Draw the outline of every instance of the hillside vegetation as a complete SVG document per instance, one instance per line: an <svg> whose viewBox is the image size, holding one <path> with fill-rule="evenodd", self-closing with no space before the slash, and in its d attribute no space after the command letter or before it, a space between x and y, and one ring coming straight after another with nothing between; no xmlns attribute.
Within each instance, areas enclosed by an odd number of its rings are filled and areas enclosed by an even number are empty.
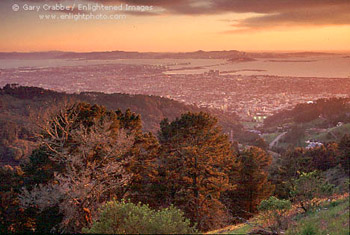
<svg viewBox="0 0 350 235"><path fill-rule="evenodd" d="M149 206L129 206L135 209L135 216L129 217L130 212L122 206L121 211L115 207L115 212L125 223L136 224L135 219L139 220L153 232L156 224L161 223L162 216L155 220L150 214L168 216L170 223L177 223L182 226L167 226L161 231L177 232L195 230L204 231L225 226L234 220L234 214L247 217L256 212L259 202L270 195L274 188L268 178L268 169L271 163L271 158L262 148L250 147L240 151L235 146L222 131L216 118L205 112L193 113L187 112L171 121L166 118L161 121L158 135L143 131L141 116L128 110L124 112L110 110L103 106L84 103L67 104L56 110L43 122L40 130L37 134L38 141L28 159L21 162L20 166L13 167L6 165L0 169L1 183L0 232L26 232L30 231L45 232L80 233L96 226L103 229L109 229L104 224L119 223L114 216L101 221L100 210L107 203L114 200L129 200L133 204L145 203ZM135 233L131 225L125 233Z"/></svg>
<svg viewBox="0 0 350 235"><path fill-rule="evenodd" d="M303 214L297 210L297 207L293 207L290 212L291 216L289 222L290 224L284 234L293 235L319 235L334 234L345 235L350 233L349 224L349 210L350 206L349 201L349 194L339 195L331 199L323 201L322 204L316 207L311 211L306 214ZM225 228L208 232L208 234L267 234L272 233L264 228L264 221L257 215L256 217L252 218L248 221L235 225L229 226Z"/></svg>
<svg viewBox="0 0 350 235"><path fill-rule="evenodd" d="M141 95L115 94L108 94L93 92L86 92L78 94L69 94L33 87L26 87L14 85L8 85L0 89L0 148L1 164L18 165L21 160L26 158L36 146L37 138L34 134L39 130L38 126L42 125L45 121L49 119L51 114L68 103L83 102L94 104L102 105L112 110L118 110L125 111L129 109L137 113L141 116L143 130L151 133L156 134L160 127L159 123L165 118L172 120L183 113L190 112L198 112L202 111L210 113L214 116L218 117L219 123L223 128L224 132L229 133L232 131L238 137L245 134L238 120L238 116L225 114L217 110L213 110L201 109L194 106L186 105L170 99L153 96Z"/></svg>
<svg viewBox="0 0 350 235"><path fill-rule="evenodd" d="M11 165L7 164L0 168L0 232L79 233L86 232L135 234L145 230L149 233L188 233L204 232L244 223L239 228L240 233L268 234L301 233L332 231L338 226L323 223L323 217L316 217L317 209L340 205L340 209L329 210L332 215L339 215L333 221L337 225L346 223L339 211L345 208L339 200L342 196L348 198L349 189L350 135L345 133L339 141L308 148L291 148L279 154L268 152L264 141L256 141L261 147L232 142L221 126L225 119L218 120L211 112L184 112L172 118L163 117L155 134L144 129L141 115L130 110L112 109L96 104L99 99L108 101L109 95L95 93L70 95L34 88L6 86L2 91L1 102L2 127L1 132L2 159L8 159L9 152L19 159ZM93 98L95 103L78 100L76 96ZM30 150L27 158L20 158L24 148ZM324 227L310 227L316 221ZM240 131L239 125L234 125L236 132ZM121 95L121 99L133 98ZM112 98L109 105L115 105Z"/></svg>
<svg viewBox="0 0 350 235"><path fill-rule="evenodd" d="M350 98L332 98L330 99L320 99L310 103L299 104L290 110L285 110L267 118L261 130L264 134L263 137L267 143L271 143L278 135L285 132L282 138L272 146L273 151L282 152L291 147L307 147L310 142L326 143L331 142L338 142L345 134L350 133Z"/></svg>

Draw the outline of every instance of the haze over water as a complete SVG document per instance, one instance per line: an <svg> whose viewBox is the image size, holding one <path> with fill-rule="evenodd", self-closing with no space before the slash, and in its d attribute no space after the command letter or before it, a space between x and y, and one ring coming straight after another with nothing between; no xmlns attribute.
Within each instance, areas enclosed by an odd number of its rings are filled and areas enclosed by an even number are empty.
<svg viewBox="0 0 350 235"><path fill-rule="evenodd" d="M244 62L229 62L223 59L126 59L104 60L81 60L59 59L22 60L14 59L0 60L0 69L11 69L27 67L37 68L69 66L75 66L103 64L132 64L157 65L166 66L170 69L165 73L170 74L198 74L206 72L210 70L219 70L224 73L244 75L271 75L297 77L323 77L350 78L350 57L343 55L330 55L326 56L316 56L292 58L259 58L254 61Z"/></svg>

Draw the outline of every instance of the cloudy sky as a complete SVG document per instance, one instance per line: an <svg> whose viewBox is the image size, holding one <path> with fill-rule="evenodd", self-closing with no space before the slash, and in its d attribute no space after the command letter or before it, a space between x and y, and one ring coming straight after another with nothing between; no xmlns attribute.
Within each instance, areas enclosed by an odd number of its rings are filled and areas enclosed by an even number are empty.
<svg viewBox="0 0 350 235"><path fill-rule="evenodd" d="M45 51L52 50L75 51L106 51L114 50L137 51L166 51L175 52L180 51L213 50L280 51L350 51L350 0L98 0L55 1L45 0L0 0L0 51ZM79 6L97 6L122 6L122 10L104 10L78 9ZM131 6L140 6L132 11L126 11L126 5ZM87 20L68 17L79 17L75 15L91 17ZM55 6L64 6L67 10L56 10ZM91 19L100 15L106 19ZM142 5L145 11L140 11Z"/></svg>

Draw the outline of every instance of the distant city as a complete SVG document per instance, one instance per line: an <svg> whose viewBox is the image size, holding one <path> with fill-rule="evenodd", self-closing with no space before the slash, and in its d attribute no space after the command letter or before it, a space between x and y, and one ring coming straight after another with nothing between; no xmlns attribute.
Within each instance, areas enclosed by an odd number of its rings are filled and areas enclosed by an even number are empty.
<svg viewBox="0 0 350 235"><path fill-rule="evenodd" d="M172 74L166 73L171 70L169 66L124 64L99 64L95 65L64 66L58 67L27 67L4 69L0 69L0 85L3 86L9 83L16 83L27 86L35 86L70 93L93 91L108 93L142 94L160 96L173 99L187 104L191 104L201 107L214 108L230 113L237 113L245 121L261 121L267 117L283 109L291 108L299 103L310 102L319 98L340 97L348 97L350 93L350 79L342 78L297 77L264 75L241 75L212 70L203 73L189 74Z"/></svg>

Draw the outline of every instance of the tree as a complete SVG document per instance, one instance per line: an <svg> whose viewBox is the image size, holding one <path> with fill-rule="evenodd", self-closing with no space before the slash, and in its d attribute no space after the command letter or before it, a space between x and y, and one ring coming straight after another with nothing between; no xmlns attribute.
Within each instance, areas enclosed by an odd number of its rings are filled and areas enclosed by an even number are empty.
<svg viewBox="0 0 350 235"><path fill-rule="evenodd" d="M250 217L252 214L257 212L257 207L261 201L268 197L272 192L274 188L268 180L268 168L271 162L271 157L264 151L256 147L252 147L245 150L238 156L238 160L240 164L240 169L238 174L237 185L238 185L236 189L232 194L231 199L232 197L234 208L231 208L233 214L237 216Z"/></svg>
<svg viewBox="0 0 350 235"><path fill-rule="evenodd" d="M30 216L30 211L25 211L20 207L20 203L18 199L18 194L20 193L20 189L23 184L23 172L20 167L12 167L7 165L7 166L0 167L0 206L0 234L16 233L27 232L32 232L35 227L35 222Z"/></svg>
<svg viewBox="0 0 350 235"><path fill-rule="evenodd" d="M316 170L325 172L337 166L340 162L341 156L350 156L348 155L342 155L342 152L338 144L334 143L328 143L318 147L308 149L302 148L298 148L290 149L279 158L275 163L272 169L270 169L270 178L275 186L275 190L274 194L280 197L284 198L288 198L290 193L291 185L292 180L300 176L300 172L308 173Z"/></svg>
<svg viewBox="0 0 350 235"><path fill-rule="evenodd" d="M268 145L263 138L259 137L258 137L253 144L253 146L255 146L266 151L268 149Z"/></svg>
<svg viewBox="0 0 350 235"><path fill-rule="evenodd" d="M186 217L190 218L193 223L197 223L199 229L203 231L223 225L227 216L223 205L220 201L220 194L232 187L229 182L228 173L234 165L234 156L233 151L226 135L221 134L220 128L216 126L217 120L206 113L186 113L172 122L171 123L166 119L161 122L161 129L159 133L159 140L161 145L160 152L160 165L161 189L166 199L167 205L173 204L185 212Z"/></svg>
<svg viewBox="0 0 350 235"><path fill-rule="evenodd" d="M297 202L300 206L300 208L304 210L305 213L318 204L318 199L331 194L334 187L335 186L328 183L321 177L317 171L311 171L313 172L305 173L301 172L298 178L293 179L292 183L291 194L291 198L293 202Z"/></svg>
<svg viewBox="0 0 350 235"><path fill-rule="evenodd" d="M126 166L126 171L131 174L131 178L128 186L126 189L125 196L135 203L140 201L144 203L148 204L153 208L157 208L160 204L155 194L157 185L159 184L157 165L156 161L158 156L159 143L152 133L142 133L135 135L133 144L129 150L123 157L131 157Z"/></svg>
<svg viewBox="0 0 350 235"><path fill-rule="evenodd" d="M284 177L286 180L295 177L297 177L299 171L308 172L312 171L313 169L311 156L306 154L306 149L302 148L296 148L294 149L289 149L286 153L281 156L281 164Z"/></svg>
<svg viewBox="0 0 350 235"><path fill-rule="evenodd" d="M258 207L259 213L260 211L259 217L264 221L264 225L270 229L274 234L280 234L280 230L288 228L288 223L287 212L291 207L291 202L288 200L279 199L273 196L272 196L267 199L262 201Z"/></svg>
<svg viewBox="0 0 350 235"><path fill-rule="evenodd" d="M306 150L305 157L308 159L312 159L312 165L310 170L317 170L324 171L334 167L337 165L337 155L339 155L338 150L338 145L335 143L328 143L328 144L320 146L321 147L312 148L307 151ZM303 169L299 169L300 172Z"/></svg>
<svg viewBox="0 0 350 235"><path fill-rule="evenodd" d="M115 113L106 110L102 107L83 104L78 104L63 110L48 123L42 135L41 145L44 150L39 156L45 160L43 166L48 171L43 179L34 175L34 182L44 182L24 189L20 197L21 204L25 209L34 207L39 210L39 214L53 208L58 208L58 214L63 216L58 226L53 227L50 231L73 232L80 232L81 228L88 225L92 222L92 217L96 215L96 211L103 202L110 200L127 185L130 180L131 176L125 169L126 162L130 160L131 156L127 158L123 157L133 144L134 138L128 131L121 128ZM32 170L35 165L34 158L32 160L26 170Z"/></svg>
<svg viewBox="0 0 350 235"><path fill-rule="evenodd" d="M347 134L343 136L339 144L339 149L340 153L339 162L340 164L347 173L349 173L350 167L350 135L348 134Z"/></svg>
<svg viewBox="0 0 350 235"><path fill-rule="evenodd" d="M291 144L300 146L301 144L300 140L305 136L305 131L302 125L293 125L292 127L283 138L283 141Z"/></svg>
<svg viewBox="0 0 350 235"><path fill-rule="evenodd" d="M133 144L123 157L129 159L126 166L126 171L131 174L130 181L124 192L119 197L126 197L136 203L141 201L148 204L154 208L158 207L159 203L154 194L156 185L158 184L157 175L158 174L156 160L158 156L159 144L155 136L151 133L143 133L142 130L141 116L131 112L128 108L124 113L119 110L116 113L122 127L134 136Z"/></svg>

